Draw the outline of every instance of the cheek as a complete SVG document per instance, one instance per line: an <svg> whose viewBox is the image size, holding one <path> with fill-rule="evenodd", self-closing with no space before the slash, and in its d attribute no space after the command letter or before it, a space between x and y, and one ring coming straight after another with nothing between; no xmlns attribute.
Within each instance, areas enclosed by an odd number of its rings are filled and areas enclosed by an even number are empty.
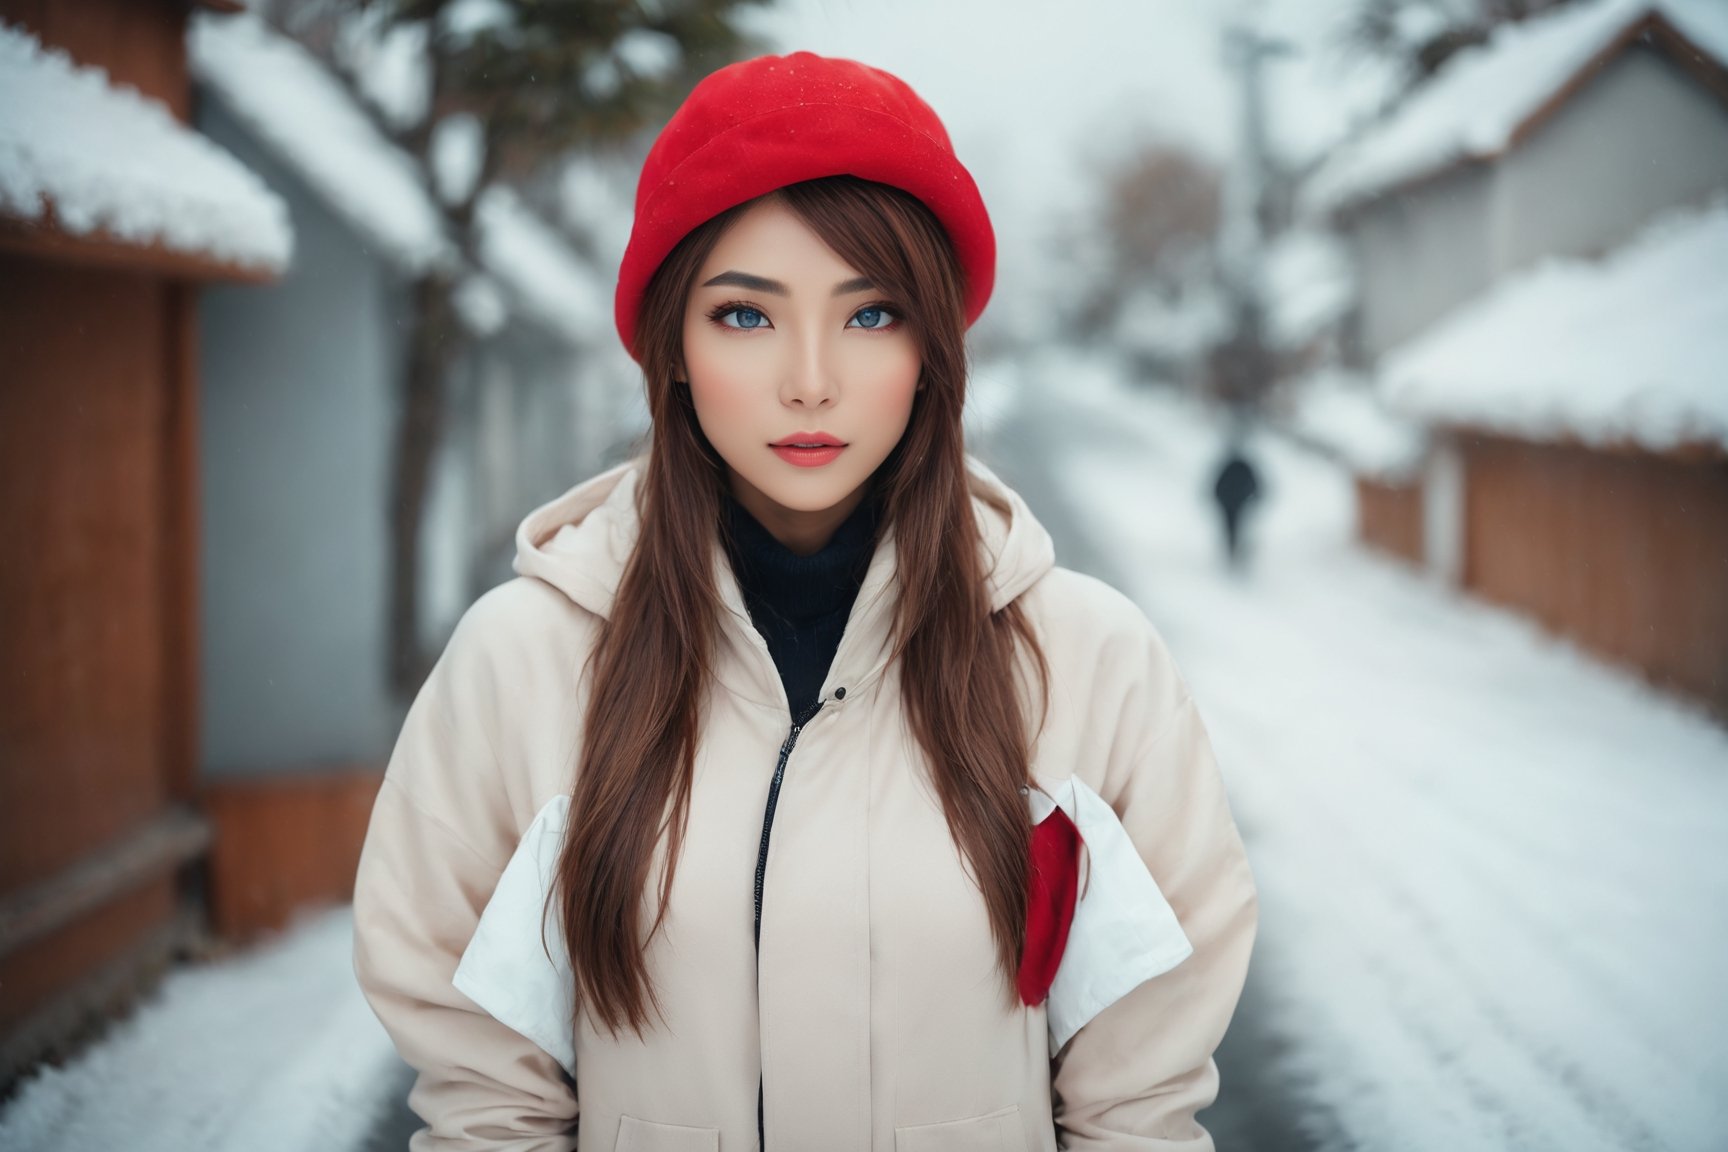
<svg viewBox="0 0 1728 1152"><path fill-rule="evenodd" d="M749 355L739 355L742 350L728 347L724 336L687 325L685 329L684 354L686 376L700 426L711 441L719 444L742 432L750 414L760 403L759 390L760 370L751 364Z"/></svg>
<svg viewBox="0 0 1728 1152"><path fill-rule="evenodd" d="M874 421L897 440L909 419L921 369L921 359L910 339L903 341L882 341L882 348L872 349L867 364L862 366L857 378L867 383L852 390L874 414Z"/></svg>

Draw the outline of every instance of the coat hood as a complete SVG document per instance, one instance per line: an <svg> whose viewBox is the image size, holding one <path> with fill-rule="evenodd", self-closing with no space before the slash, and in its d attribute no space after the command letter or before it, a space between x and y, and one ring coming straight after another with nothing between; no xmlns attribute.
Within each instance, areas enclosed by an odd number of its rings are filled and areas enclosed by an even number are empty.
<svg viewBox="0 0 1728 1152"><path fill-rule="evenodd" d="M599 616L608 617L627 562L640 530L638 485L647 461L639 456L588 479L529 513L517 527L514 571L549 583L578 605ZM1055 566L1053 540L1020 495L970 453L966 463L974 484L972 503L985 554L992 610L1000 610ZM893 525L888 526L878 547L878 569L893 559ZM714 556L727 582L735 584L716 535ZM999 512L980 495L980 490L991 490L1007 504L1007 513ZM726 588L728 602L736 589Z"/></svg>
<svg viewBox="0 0 1728 1152"><path fill-rule="evenodd" d="M414 1148L552 1150L774 1148L859 1152L1152 1147L1197 1152L1213 1144L1193 1115L1216 1097L1215 1052L1242 989L1257 924L1256 890L1204 722L1161 636L1133 601L1100 580L1055 566L1050 538L1021 500L971 460L977 493L1000 495L1005 514L975 503L992 604L1016 603L1040 639L1051 685L1029 752L1028 812L1054 850L1039 853L1046 913L1027 925L1037 980L1004 1005L989 911L910 724L900 666L887 651L899 582L890 524L874 552L823 688L821 713L793 718L766 642L750 623L715 531L722 598L680 851L685 855L643 952L655 999L647 1029L614 1033L579 1004L551 894L574 800L588 662L636 539L638 464L621 466L575 487L522 522L517 573L471 606L409 709L373 807L354 885L354 973L371 1006L416 1074ZM1025 1003L1049 979L1043 1004Z"/></svg>

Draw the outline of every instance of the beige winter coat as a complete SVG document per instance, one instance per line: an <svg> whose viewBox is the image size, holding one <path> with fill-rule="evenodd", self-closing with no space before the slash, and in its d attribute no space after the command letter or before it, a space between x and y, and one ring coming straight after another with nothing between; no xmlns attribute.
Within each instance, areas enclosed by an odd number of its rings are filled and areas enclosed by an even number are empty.
<svg viewBox="0 0 1728 1152"><path fill-rule="evenodd" d="M425 1122L411 1149L612 1152L745 1152L756 1148L759 1075L769 1152L1047 1152L1052 1149L1211 1149L1193 1113L1215 1100L1219 1079L1212 1058L1240 997L1258 921L1255 887L1200 713L1158 632L1132 602L1102 582L1053 565L1052 540L1018 496L974 459L973 477L1009 499L1008 518L974 496L995 607L1018 598L1034 623L1052 668L1051 715L1034 753L1038 783L1074 817L1087 844L1090 875L1049 1000L1006 1008L985 908L950 834L900 705L898 667L885 659L896 564L891 530L875 552L820 697L826 702L794 740L784 766L763 883L760 964L752 942L754 887L765 802L791 723L781 682L717 542L714 557L726 607L685 843L665 924L647 956L668 1024L613 1040L584 1013L571 1036L569 970L554 912L541 950L539 908L565 822L585 707L577 672L607 613L638 528L634 461L587 481L527 516L517 534L516 578L484 595L466 614L407 716L372 815L356 881L354 964L363 992L418 1077L408 1102ZM1031 792L1032 820L1054 802Z"/></svg>

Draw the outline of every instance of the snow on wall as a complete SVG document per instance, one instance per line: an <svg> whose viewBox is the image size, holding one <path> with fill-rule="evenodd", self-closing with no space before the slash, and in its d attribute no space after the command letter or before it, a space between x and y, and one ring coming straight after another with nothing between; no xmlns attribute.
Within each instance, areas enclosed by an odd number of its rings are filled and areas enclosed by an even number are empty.
<svg viewBox="0 0 1728 1152"><path fill-rule="evenodd" d="M115 87L101 68L78 65L59 49L46 49L23 29L0 23L0 198L0 213L30 220L42 220L50 203L59 226L77 236L100 230L127 242L143 245L158 243L171 250L239 266L281 271L292 253L293 238L286 205L253 173L216 145L180 123L161 102L144 96L129 86Z"/></svg>
<svg viewBox="0 0 1728 1152"><path fill-rule="evenodd" d="M1654 9L1704 51L1728 63L1728 5L1719 0L1591 0L1521 23L1502 25L1487 44L1460 53L1400 107L1342 147L1312 176L1301 196L1305 213L1325 214L1459 162L1489 158L1504 151L1517 128L1629 25Z"/></svg>
<svg viewBox="0 0 1728 1152"><path fill-rule="evenodd" d="M456 252L445 231L442 216L411 157L387 139L339 80L304 48L270 30L255 14L220 16L200 12L193 17L188 35L189 58L195 76L221 98L230 111L288 164L350 225L379 247L384 257L410 275L456 259Z"/></svg>
<svg viewBox="0 0 1728 1152"><path fill-rule="evenodd" d="M1706 208L1663 214L1626 245L1600 261L1550 260L1495 287L1390 354L1382 361L1378 391L1391 408L1421 417L1484 426L1537 440L1571 434L1592 443L1629 439L1658 452L1688 440L1728 445L1728 394L1723 367L1728 360L1728 196L1721 195Z"/></svg>

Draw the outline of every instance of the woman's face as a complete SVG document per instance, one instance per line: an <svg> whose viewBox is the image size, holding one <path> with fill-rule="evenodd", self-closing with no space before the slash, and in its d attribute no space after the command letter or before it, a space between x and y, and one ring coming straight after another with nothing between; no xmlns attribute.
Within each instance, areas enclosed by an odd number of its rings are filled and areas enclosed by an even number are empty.
<svg viewBox="0 0 1728 1152"><path fill-rule="evenodd" d="M904 317L885 306L881 290L864 280L785 205L770 199L748 209L720 238L696 275L682 325L683 359L699 424L728 467L733 494L770 532L798 553L818 549L865 496L867 480L897 444L908 425L922 365L919 350ZM832 443L821 449L799 448L797 444Z"/></svg>

